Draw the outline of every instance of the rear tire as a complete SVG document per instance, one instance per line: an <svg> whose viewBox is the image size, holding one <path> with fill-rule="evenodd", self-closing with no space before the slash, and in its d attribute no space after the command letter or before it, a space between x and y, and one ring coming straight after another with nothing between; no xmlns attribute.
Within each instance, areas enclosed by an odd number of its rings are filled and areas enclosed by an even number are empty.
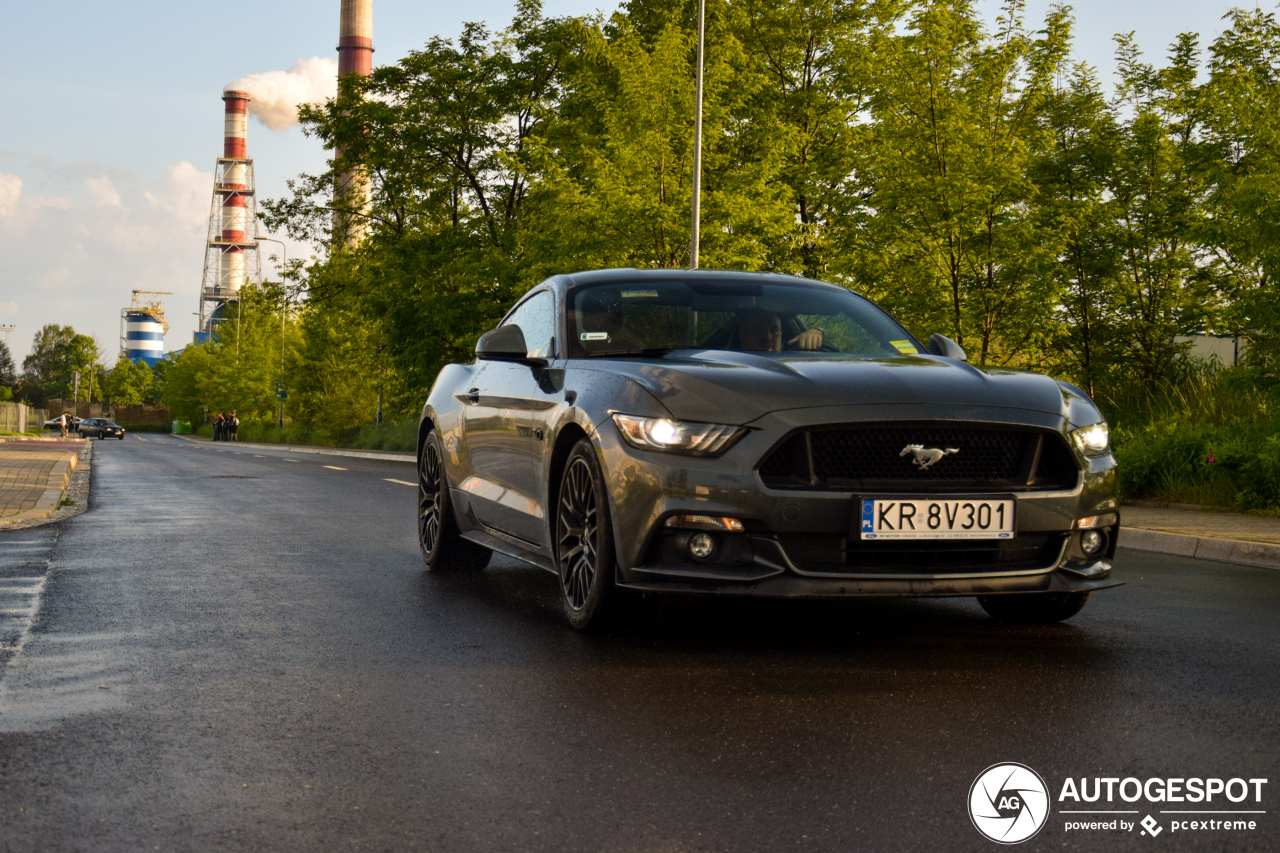
<svg viewBox="0 0 1280 853"><path fill-rule="evenodd" d="M418 458L418 528L420 547L427 570L439 573L453 572L474 573L483 570L492 558L492 550L462 538L453 511L445 468L443 463L444 455L437 432L433 429L427 436Z"/></svg>
<svg viewBox="0 0 1280 853"><path fill-rule="evenodd" d="M584 437L574 446L565 462L556 502L554 546L563 608L567 621L577 630L587 632L602 629L613 621L620 592L615 586L616 563L612 525L604 478L592 443Z"/></svg>
<svg viewBox="0 0 1280 853"><path fill-rule="evenodd" d="M1065 620L1077 615L1088 601L1090 593L1047 592L982 596L977 597L979 603L989 615L999 621L1018 624L1048 624Z"/></svg>

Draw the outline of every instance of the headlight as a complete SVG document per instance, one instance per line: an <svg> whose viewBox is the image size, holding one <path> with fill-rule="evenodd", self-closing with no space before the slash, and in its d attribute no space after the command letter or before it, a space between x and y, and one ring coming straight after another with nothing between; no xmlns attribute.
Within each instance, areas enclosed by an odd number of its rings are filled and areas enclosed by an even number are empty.
<svg viewBox="0 0 1280 853"><path fill-rule="evenodd" d="M638 449L672 452L700 456L715 456L723 453L747 431L744 427L718 424L693 423L661 418L646 418L614 413L613 418L627 442Z"/></svg>
<svg viewBox="0 0 1280 853"><path fill-rule="evenodd" d="M1106 423L1098 423L1092 425L1073 430L1072 435L1077 445L1086 456L1102 456L1109 452L1109 431Z"/></svg>

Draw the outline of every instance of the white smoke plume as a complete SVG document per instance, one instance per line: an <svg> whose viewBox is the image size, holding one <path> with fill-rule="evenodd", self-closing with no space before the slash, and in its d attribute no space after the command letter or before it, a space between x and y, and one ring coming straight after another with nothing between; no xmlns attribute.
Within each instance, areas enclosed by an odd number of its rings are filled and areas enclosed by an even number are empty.
<svg viewBox="0 0 1280 853"><path fill-rule="evenodd" d="M309 59L299 59L289 71L272 71L244 76L228 84L223 90L247 91L250 95L249 112L271 130L283 133L298 121L298 105L320 103L337 95L337 60L329 57L314 57Z"/></svg>

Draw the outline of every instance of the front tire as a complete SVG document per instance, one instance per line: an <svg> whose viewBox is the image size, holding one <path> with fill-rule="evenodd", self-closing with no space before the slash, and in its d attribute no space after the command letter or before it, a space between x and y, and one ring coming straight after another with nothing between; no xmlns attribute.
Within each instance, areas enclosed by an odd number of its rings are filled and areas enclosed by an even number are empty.
<svg viewBox="0 0 1280 853"><path fill-rule="evenodd" d="M1066 620L1078 614L1088 601L1090 593L1045 592L983 596L978 596L978 602L989 615L999 621L1018 624L1048 624Z"/></svg>
<svg viewBox="0 0 1280 853"><path fill-rule="evenodd" d="M619 593L614 584L616 565L611 517L603 475L592 443L584 437L573 447L565 463L556 504L555 535L555 554L565 617L575 629L586 632L601 629L610 622Z"/></svg>
<svg viewBox="0 0 1280 853"><path fill-rule="evenodd" d="M443 452L437 432L433 429L427 436L418 459L419 500L418 505L418 528L420 547L427 570L439 573L451 572L470 573L479 572L488 565L492 556L491 550L462 538L453 512L446 473L443 462Z"/></svg>

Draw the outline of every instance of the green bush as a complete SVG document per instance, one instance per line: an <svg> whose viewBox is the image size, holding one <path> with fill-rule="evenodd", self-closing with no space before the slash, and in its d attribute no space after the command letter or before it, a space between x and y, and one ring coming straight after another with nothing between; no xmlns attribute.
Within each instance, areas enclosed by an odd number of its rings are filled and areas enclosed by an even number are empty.
<svg viewBox="0 0 1280 853"><path fill-rule="evenodd" d="M390 451L416 451L417 434L419 419L416 414L393 422L386 421L381 425L367 424L361 428L350 445L355 448Z"/></svg>
<svg viewBox="0 0 1280 853"><path fill-rule="evenodd" d="M171 424L134 424L120 423L128 432L155 433L169 434L172 430Z"/></svg>
<svg viewBox="0 0 1280 853"><path fill-rule="evenodd" d="M1280 387L1270 375L1245 368L1195 371L1175 386L1144 395L1139 393L1109 401L1107 415L1113 426L1113 443L1119 464L1122 495L1125 499L1144 498L1253 510L1280 510Z"/></svg>

